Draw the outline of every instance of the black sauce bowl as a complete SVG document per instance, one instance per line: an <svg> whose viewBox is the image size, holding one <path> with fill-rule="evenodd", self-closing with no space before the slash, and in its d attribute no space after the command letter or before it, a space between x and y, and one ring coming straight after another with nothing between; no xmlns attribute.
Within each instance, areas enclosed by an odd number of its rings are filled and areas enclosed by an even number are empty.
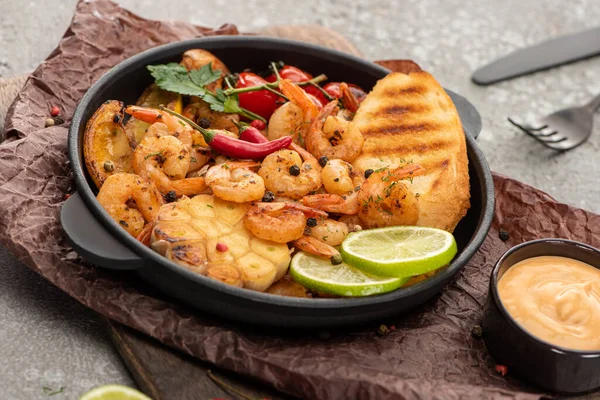
<svg viewBox="0 0 600 400"><path fill-rule="evenodd" d="M600 269L600 250L579 242L562 239L542 239L524 243L511 248L499 259L492 272L489 291L484 311L483 324L484 339L489 350L498 362L508 367L509 372L513 372L521 378L542 388L555 392L571 394L591 391L600 387L600 351L583 351L568 349L551 344L536 337L528 332L512 318L500 300L498 289L498 282L505 272L515 264L526 259L539 256L561 256L581 261Z"/></svg>
<svg viewBox="0 0 600 400"><path fill-rule="evenodd" d="M465 132L469 164L471 207L454 232L460 250L449 266L430 278L413 286L382 295L362 298L335 299L324 298L310 299L279 296L233 287L187 270L141 244L111 219L95 198L96 190L86 171L83 156L83 134L87 122L95 110L106 100L115 99L132 105L143 91L153 80L145 67L149 64L179 62L184 51L194 48L201 48L211 51L233 71L240 71L248 67L259 70L266 67L269 61L278 60L297 66L314 74L324 73L333 81L346 81L356 83L368 91L390 71L377 64L334 50L296 41L263 37L223 36L193 39L169 44L148 50L120 63L99 79L82 98L74 113L69 132L69 156L77 190L64 205L61 212L61 222L69 242L83 258L101 267L120 270L128 270L165 293L195 308L233 320L257 325L290 328L316 329L358 324L379 319L412 309L436 295L464 266L480 247L490 228L494 210L494 186L492 176L484 156L474 141L481 129L481 119L475 107L459 94L447 91L457 108Z"/></svg>

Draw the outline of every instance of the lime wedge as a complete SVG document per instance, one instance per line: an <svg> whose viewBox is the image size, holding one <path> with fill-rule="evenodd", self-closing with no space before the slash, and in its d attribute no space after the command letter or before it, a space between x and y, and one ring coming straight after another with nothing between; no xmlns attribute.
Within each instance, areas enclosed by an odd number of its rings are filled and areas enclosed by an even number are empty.
<svg viewBox="0 0 600 400"><path fill-rule="evenodd" d="M342 244L341 253L344 261L365 272L379 276L396 277L410 277L435 270L449 263L457 253L457 247L456 242L452 234L439 229L425 227L407 226L398 226L359 231L349 234Z"/></svg>
<svg viewBox="0 0 600 400"><path fill-rule="evenodd" d="M86 393L79 398L79 400L152 400L151 398L132 388L126 386L114 384L110 384L97 387Z"/></svg>
<svg viewBox="0 0 600 400"><path fill-rule="evenodd" d="M349 296L353 297L374 295L384 293L395 290L408 281L408 278L383 278L372 276L354 268L345 263L334 265L328 260L317 257L304 252L299 252L292 258L290 269L290 274L293 279L300 284L312 290L342 296Z"/></svg>

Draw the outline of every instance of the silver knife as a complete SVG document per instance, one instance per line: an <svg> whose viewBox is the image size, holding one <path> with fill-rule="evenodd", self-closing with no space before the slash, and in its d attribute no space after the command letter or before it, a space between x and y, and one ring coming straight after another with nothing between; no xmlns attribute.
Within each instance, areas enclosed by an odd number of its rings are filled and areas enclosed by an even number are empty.
<svg viewBox="0 0 600 400"><path fill-rule="evenodd" d="M565 64L600 54L600 27L551 39L530 47L518 50L479 69L471 76L474 83L485 85Z"/></svg>

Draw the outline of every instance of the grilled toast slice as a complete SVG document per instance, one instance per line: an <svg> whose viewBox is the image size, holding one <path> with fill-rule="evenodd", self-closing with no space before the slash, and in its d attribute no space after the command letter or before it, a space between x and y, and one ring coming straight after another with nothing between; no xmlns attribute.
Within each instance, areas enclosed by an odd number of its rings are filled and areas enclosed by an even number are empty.
<svg viewBox="0 0 600 400"><path fill-rule="evenodd" d="M426 169L425 174L413 178L411 182L403 181L406 185L419 195L419 214L418 225L440 228L452 232L458 223L470 207L470 187L465 135L456 109L452 101L437 81L427 72L412 69L410 73L391 73L378 82L362 103L353 120L365 137L365 142L361 155L353 162L354 166L362 171L387 167L398 167L410 162L418 163Z"/></svg>

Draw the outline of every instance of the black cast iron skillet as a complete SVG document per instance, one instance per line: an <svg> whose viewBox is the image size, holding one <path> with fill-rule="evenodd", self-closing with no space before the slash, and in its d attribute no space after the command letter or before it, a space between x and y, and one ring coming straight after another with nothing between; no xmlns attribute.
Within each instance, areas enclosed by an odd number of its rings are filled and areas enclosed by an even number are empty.
<svg viewBox="0 0 600 400"><path fill-rule="evenodd" d="M152 80L145 65L179 61L183 52L193 48L204 48L214 53L233 71L240 71L246 68L264 69L271 60L282 60L314 74L324 73L333 81L349 81L368 90L390 71L381 66L341 52L301 42L272 38L231 36L195 39L161 46L141 53L119 64L98 80L83 97L74 113L69 132L69 155L78 191L64 205L61 214L61 222L71 244L83 258L101 267L123 270L134 270L142 278L164 292L198 309L234 320L263 325L286 327L319 328L361 323L409 310L434 296L469 260L481 245L490 227L494 208L494 193L492 177L488 166L474 139L481 129L481 119L474 107L465 98L448 91L458 109L466 133L471 189L471 208L455 230L459 252L449 267L432 277L414 286L383 295L364 298L336 299L307 299L278 296L232 287L189 271L154 252L137 241L112 220L96 200L94 185L87 175L83 158L83 135L86 123L97 108L106 100L113 99L132 104Z"/></svg>

